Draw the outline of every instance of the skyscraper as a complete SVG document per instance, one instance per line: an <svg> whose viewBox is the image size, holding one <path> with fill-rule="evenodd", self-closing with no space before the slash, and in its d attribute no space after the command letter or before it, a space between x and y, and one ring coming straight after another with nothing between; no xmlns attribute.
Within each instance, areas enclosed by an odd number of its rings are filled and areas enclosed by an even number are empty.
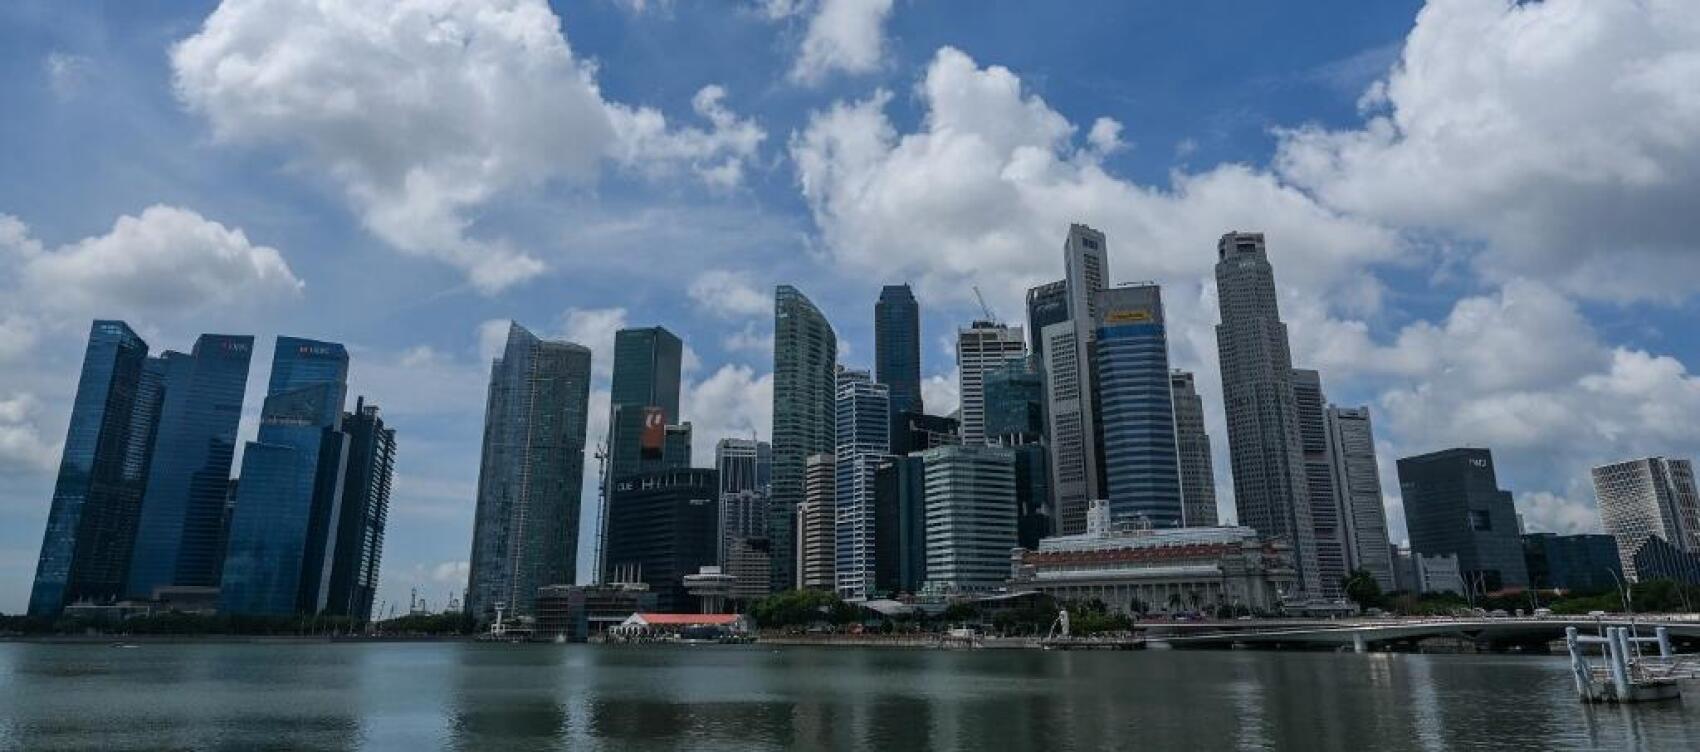
<svg viewBox="0 0 1700 752"><path fill-rule="evenodd" d="M659 470L627 475L614 482L610 495L606 563L609 572L606 581L642 581L657 595L657 607L664 612L689 612L697 609L684 587L683 576L697 573L702 566L717 564L717 474L714 470L684 468ZM625 573L620 577L613 577L614 572Z"/></svg>
<svg viewBox="0 0 1700 752"><path fill-rule="evenodd" d="M973 445L985 445L988 439L985 429L984 375L987 371L1003 367L1008 360L1025 357L1025 339L1022 329L985 321L974 321L969 328L958 329L957 350L961 421L963 443Z"/></svg>
<svg viewBox="0 0 1700 752"><path fill-rule="evenodd" d="M152 598L157 588L174 586L209 588L218 587L224 555L224 511L253 346L252 336L204 334L199 337L189 355L168 351L161 357L165 362L165 389L155 446L131 560L127 592L132 598Z"/></svg>
<svg viewBox="0 0 1700 752"><path fill-rule="evenodd" d="M1205 426L1203 402L1197 391L1193 373L1181 370L1171 372L1171 385L1175 415L1177 448L1180 460L1180 469L1186 525L1190 527L1209 527L1218 525L1218 517L1210 442Z"/></svg>
<svg viewBox="0 0 1700 752"><path fill-rule="evenodd" d="M318 612L325 607L326 554L333 551L339 521L347 448L342 422L349 358L341 344L281 336L275 342L268 394L262 409L257 440L246 444L221 579L219 611L228 614L271 616Z"/></svg>
<svg viewBox="0 0 1700 752"><path fill-rule="evenodd" d="M1183 524L1184 512L1167 351L1167 341L1160 289L1152 283L1106 289L1096 294L1096 369L1107 495L1113 522L1146 521L1156 527L1178 527Z"/></svg>
<svg viewBox="0 0 1700 752"><path fill-rule="evenodd" d="M395 432L384 424L377 406L366 404L364 398L358 398L355 410L343 416L343 429L347 436L348 449L340 512L327 577L324 613L351 617L360 622L369 621L377 588L393 477L396 447Z"/></svg>
<svg viewBox="0 0 1700 752"><path fill-rule="evenodd" d="M834 428L837 342L833 329L823 315L803 293L786 284L776 289L773 406L773 477L771 507L767 518L772 548L775 587L790 587L797 581L794 556L780 553L794 551L796 544L793 533L797 506L803 501L805 461L812 455L835 452Z"/></svg>
<svg viewBox="0 0 1700 752"><path fill-rule="evenodd" d="M962 445L937 448L923 453L926 533L926 574L928 587L947 592L983 592L1001 587L1010 574L1010 556L1018 541L1014 456L1010 450L986 446Z"/></svg>
<svg viewBox="0 0 1700 752"><path fill-rule="evenodd" d="M766 539L766 514L772 474L772 449L770 444L752 439L725 438L716 444L716 466L719 482L720 518L720 555L723 567L734 541L740 539Z"/></svg>
<svg viewBox="0 0 1700 752"><path fill-rule="evenodd" d="M796 507L796 544L794 548L796 580L793 586L799 589L835 590L835 558L836 538L834 500L835 496L835 479L834 456L829 454L815 454L806 459L804 501Z"/></svg>
<svg viewBox="0 0 1700 752"><path fill-rule="evenodd" d="M1591 470L1604 529L1616 539L1624 573L1634 581L1642 576L1636 565L1636 555L1650 538L1659 538L1681 553L1700 554L1700 498L1691 461L1661 457L1649 457L1599 466Z"/></svg>
<svg viewBox="0 0 1700 752"><path fill-rule="evenodd" d="M926 552L925 464L918 453L907 456L892 456L885 458L876 472L875 488L876 548L875 578L877 591L893 593L918 593L925 584Z"/></svg>
<svg viewBox="0 0 1700 752"><path fill-rule="evenodd" d="M875 526L875 474L882 461L889 453L890 396L886 385L874 382L866 371L839 368L837 384L835 426L836 437L834 510L835 516L835 577L837 593L845 599L865 600L875 593L875 549L878 544Z"/></svg>
<svg viewBox="0 0 1700 752"><path fill-rule="evenodd" d="M1367 407L1346 408L1330 406L1327 412L1327 424L1333 467L1333 486L1340 497L1345 516L1348 563L1350 569L1368 570L1385 592L1396 589L1392 548L1389 537L1370 414Z"/></svg>
<svg viewBox="0 0 1700 752"><path fill-rule="evenodd" d="M1042 372L1030 357L1006 361L1003 367L989 370L984 375L986 431L990 444L1008 448L1014 453L1018 515L1019 541L1023 547L1037 546L1040 539L1054 533L1056 511L1051 507L1049 453L1045 440L1045 396Z"/></svg>
<svg viewBox="0 0 1700 752"><path fill-rule="evenodd" d="M1222 322L1216 327L1235 499L1239 522L1266 537L1283 539L1293 546L1300 591L1315 596L1322 593L1292 380L1292 365L1286 328L1280 319L1273 276L1262 233L1229 232L1220 238L1215 273Z"/></svg>
<svg viewBox="0 0 1700 752"><path fill-rule="evenodd" d="M1491 454L1487 449L1459 448L1399 459L1397 465L1412 552L1423 556L1456 554L1465 587L1475 592L1491 592L1529 585L1512 495L1498 488Z"/></svg>
<svg viewBox="0 0 1700 752"><path fill-rule="evenodd" d="M1326 416L1327 406L1318 371L1295 368L1292 374L1295 410L1298 422L1307 492L1310 504L1321 594L1330 599L1343 595L1343 581L1350 567L1347 543L1347 523L1343 497L1336 493L1334 482L1335 461L1330 450Z"/></svg>
<svg viewBox="0 0 1700 752"><path fill-rule="evenodd" d="M1031 338L1030 349L1036 363L1043 363L1043 347L1042 330L1047 326L1069 320L1068 305L1068 289L1066 280L1058 280L1028 289L1026 296L1027 332Z"/></svg>
<svg viewBox="0 0 1700 752"><path fill-rule="evenodd" d="M1052 492L1058 516L1059 534L1085 533L1087 503L1104 497L1106 480L1102 469L1094 361L1097 294L1105 288L1109 275L1106 238L1102 233L1084 225L1072 224L1064 247L1066 296L1068 321L1048 324L1040 333L1047 392L1047 415L1051 457Z"/></svg>
<svg viewBox="0 0 1700 752"><path fill-rule="evenodd" d="M662 326L618 330L615 336L613 368L610 386L610 411L608 445L609 459L608 476L611 481L628 474L661 468L665 450L666 427L679 423L682 358L683 344L678 337Z"/></svg>
<svg viewBox="0 0 1700 752"><path fill-rule="evenodd" d="M502 355L492 362L466 602L467 612L484 624L492 621L500 605L507 617L530 615L538 587L576 582L576 564L592 353L585 347L569 342L545 341L513 322Z"/></svg>
<svg viewBox="0 0 1700 752"><path fill-rule="evenodd" d="M93 321L79 379L28 608L31 616L56 617L66 605L84 600L107 601L123 595L140 505L144 494L165 369L163 361L148 358L148 345L122 321Z"/></svg>
<svg viewBox="0 0 1700 752"><path fill-rule="evenodd" d="M909 284L884 286L875 307L875 380L889 388L892 414L900 412L924 413L921 386L920 313Z"/></svg>

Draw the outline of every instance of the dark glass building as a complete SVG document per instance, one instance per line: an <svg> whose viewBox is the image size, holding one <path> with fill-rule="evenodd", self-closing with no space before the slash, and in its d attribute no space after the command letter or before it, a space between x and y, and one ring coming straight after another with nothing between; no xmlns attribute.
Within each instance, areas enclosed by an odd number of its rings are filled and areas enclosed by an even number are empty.
<svg viewBox="0 0 1700 752"><path fill-rule="evenodd" d="M884 594L918 593L926 581L925 518L925 469L923 460L918 456L888 457L877 469L875 475L875 590Z"/></svg>
<svg viewBox="0 0 1700 752"><path fill-rule="evenodd" d="M131 561L127 590L130 598L152 598L160 587L218 588L225 550L224 519L234 453L253 347L253 336L203 334L188 354L169 351L162 356L165 364L165 390L154 452Z"/></svg>
<svg viewBox="0 0 1700 752"><path fill-rule="evenodd" d="M903 412L896 416L897 424L894 428L892 453L901 455L947 445L960 443L959 421L949 417Z"/></svg>
<svg viewBox="0 0 1700 752"><path fill-rule="evenodd" d="M268 394L262 410L257 441L246 444L221 579L220 612L241 615L283 615L320 612L324 606L325 557L334 538L346 453L345 436L341 430L348 364L347 351L341 344L280 336L276 342Z"/></svg>
<svg viewBox="0 0 1700 752"><path fill-rule="evenodd" d="M985 412L985 433L990 443L1011 444L1037 443L1042 440L1045 424L1044 406L1045 402L1043 377L1032 358L1009 359L1003 367L989 370L983 375L983 385Z"/></svg>
<svg viewBox="0 0 1700 752"><path fill-rule="evenodd" d="M1542 589L1556 589L1585 593L1607 592L1615 589L1618 583L1624 581L1616 541L1612 536L1600 534L1559 535L1552 533L1532 533L1523 535L1524 554L1531 587Z"/></svg>
<svg viewBox="0 0 1700 752"><path fill-rule="evenodd" d="M543 586L575 583L592 353L580 344L542 340L514 322L501 357L493 360L488 395L466 603L467 612L481 624L493 622L500 607L506 618L530 616L537 591Z"/></svg>
<svg viewBox="0 0 1700 752"><path fill-rule="evenodd" d="M361 622L369 621L377 588L394 468L396 443L394 430L386 427L376 405L367 405L362 397L353 412L343 415L343 430L347 437L347 456L340 509L325 601L324 613L352 617Z"/></svg>
<svg viewBox="0 0 1700 752"><path fill-rule="evenodd" d="M917 302L909 285L885 285L875 306L875 381L889 387L892 417L901 412L924 413L921 389L920 315Z"/></svg>
<svg viewBox="0 0 1700 752"><path fill-rule="evenodd" d="M148 358L148 345L122 321L99 320L93 323L79 379L28 608L30 615L53 617L67 605L81 601L111 601L124 594L131 551L146 483L164 378L164 361Z"/></svg>
<svg viewBox="0 0 1700 752"><path fill-rule="evenodd" d="M1485 449L1459 448L1399 459L1397 464L1412 552L1423 555L1456 554L1464 585L1480 593L1527 587L1529 582L1511 494L1498 488L1490 451Z"/></svg>
<svg viewBox="0 0 1700 752"><path fill-rule="evenodd" d="M1029 349L1036 363L1044 363L1044 346L1042 334L1044 327L1054 324L1069 321L1067 280L1059 280L1029 289L1026 296L1027 332L1030 338Z"/></svg>
<svg viewBox="0 0 1700 752"><path fill-rule="evenodd" d="M696 612L695 600L684 589L683 576L697 573L700 567L717 565L718 474L712 469L676 469L630 475L614 482L610 492L604 577L606 582L645 582L656 596L656 607L664 613Z"/></svg>
<svg viewBox="0 0 1700 752"><path fill-rule="evenodd" d="M662 468L667 448L667 427L679 422L683 342L666 328L655 326L620 330L615 335L613 368L610 389L609 456L608 478L614 480L629 474ZM653 430L645 431L649 421L657 421Z"/></svg>
<svg viewBox="0 0 1700 752"><path fill-rule="evenodd" d="M773 405L773 464L770 508L766 516L772 552L773 588L790 589L797 582L796 559L788 553L795 550L796 509L804 500L805 463L808 457L835 452L836 334L823 314L804 294L787 284L776 288Z"/></svg>

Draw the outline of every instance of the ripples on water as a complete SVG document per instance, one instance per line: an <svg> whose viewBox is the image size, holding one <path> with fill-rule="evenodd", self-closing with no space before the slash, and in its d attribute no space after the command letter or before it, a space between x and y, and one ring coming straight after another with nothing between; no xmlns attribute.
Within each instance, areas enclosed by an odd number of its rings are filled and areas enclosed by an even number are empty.
<svg viewBox="0 0 1700 752"><path fill-rule="evenodd" d="M1513 656L1446 656L1253 652L1148 652L928 651L744 647L642 648L463 644L150 644L123 650L99 645L0 644L0 748L391 749L851 749L874 750L1164 749L1443 750L1700 749L1700 685L1689 686L1689 702L1623 708L1579 705L1563 659Z"/></svg>

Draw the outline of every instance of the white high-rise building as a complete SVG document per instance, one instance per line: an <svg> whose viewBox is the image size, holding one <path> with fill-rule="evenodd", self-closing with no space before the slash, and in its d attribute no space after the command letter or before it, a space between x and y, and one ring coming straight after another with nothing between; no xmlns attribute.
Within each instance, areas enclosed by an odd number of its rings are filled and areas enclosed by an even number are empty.
<svg viewBox="0 0 1700 752"><path fill-rule="evenodd" d="M1017 508L1014 451L998 447L961 445L941 447L921 453L924 468L925 546L927 589L945 592L982 592L1002 587L1010 574L1010 553L1018 544Z"/></svg>
<svg viewBox="0 0 1700 752"><path fill-rule="evenodd" d="M958 329L957 358L959 369L960 427L963 443L971 445L985 445L987 441L985 425L984 376L986 372L1004 367L1009 360L1025 357L1025 331L1020 327L1013 327L986 321L974 321L970 327Z"/></svg>
<svg viewBox="0 0 1700 752"><path fill-rule="evenodd" d="M1340 496L1344 517L1349 568L1367 570L1385 592L1397 589L1392 547L1389 539L1370 414L1367 407L1345 408L1329 405L1326 416L1335 494Z"/></svg>
<svg viewBox="0 0 1700 752"><path fill-rule="evenodd" d="M1064 246L1065 280L1068 320L1046 325L1036 341L1043 342L1043 357L1046 376L1047 427L1050 433L1052 486L1058 514L1059 535L1084 533L1088 503L1107 497L1097 444L1097 408L1093 391L1093 370L1098 294L1106 288L1109 275L1105 234L1082 224L1072 224Z"/></svg>
<svg viewBox="0 0 1700 752"><path fill-rule="evenodd" d="M868 371L839 368L838 372L835 417L836 434L834 512L835 528L835 583L839 596L848 600L865 600L873 595L875 576L875 472L889 454L890 393L887 386L873 381Z"/></svg>
<svg viewBox="0 0 1700 752"><path fill-rule="evenodd" d="M1700 496L1697 492L1693 466L1689 460L1649 457L1595 467L1592 471L1602 522L1607 532L1616 539L1624 573L1631 580L1639 579L1634 557L1650 537L1657 537L1684 553L1700 553Z"/></svg>

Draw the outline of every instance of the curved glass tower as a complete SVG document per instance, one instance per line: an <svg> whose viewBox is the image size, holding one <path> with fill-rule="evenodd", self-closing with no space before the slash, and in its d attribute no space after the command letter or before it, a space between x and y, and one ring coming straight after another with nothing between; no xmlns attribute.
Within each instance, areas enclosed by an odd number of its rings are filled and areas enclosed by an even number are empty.
<svg viewBox="0 0 1700 752"><path fill-rule="evenodd" d="M781 285L776 289L773 406L773 466L771 508L767 520L772 551L791 552L794 546L795 509L804 499L804 473L806 459L811 455L835 453L836 335L825 317L811 301L793 286ZM772 558L773 588L784 590L796 586L795 562L791 556L776 553Z"/></svg>

